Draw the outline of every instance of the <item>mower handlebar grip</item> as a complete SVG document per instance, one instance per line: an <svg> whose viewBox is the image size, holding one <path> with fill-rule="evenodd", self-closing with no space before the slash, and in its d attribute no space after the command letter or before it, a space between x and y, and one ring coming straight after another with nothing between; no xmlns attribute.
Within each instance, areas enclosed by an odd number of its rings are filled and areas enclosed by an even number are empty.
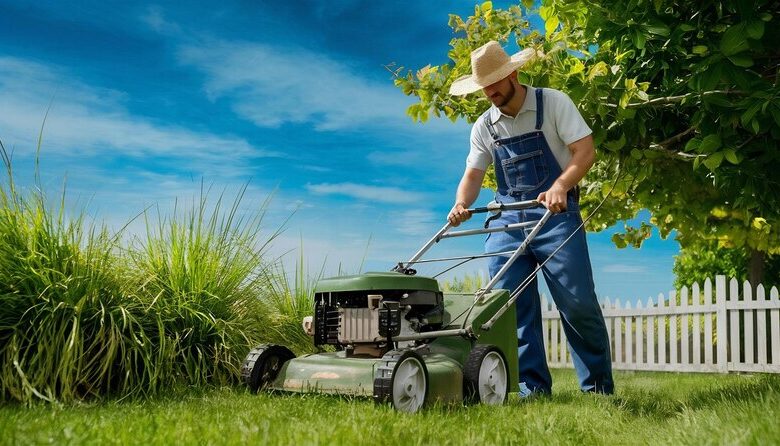
<svg viewBox="0 0 780 446"><path fill-rule="evenodd" d="M467 210L471 213L482 213L491 212L495 213L507 210L519 210L532 208L540 206L542 204L537 200L526 200L528 201L523 201L511 203L502 203L494 201L490 202L487 206Z"/></svg>

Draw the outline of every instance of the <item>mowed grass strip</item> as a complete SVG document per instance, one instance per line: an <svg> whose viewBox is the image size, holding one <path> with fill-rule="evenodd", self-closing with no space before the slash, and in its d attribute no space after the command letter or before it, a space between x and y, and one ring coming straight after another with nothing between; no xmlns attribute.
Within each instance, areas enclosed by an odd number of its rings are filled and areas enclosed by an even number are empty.
<svg viewBox="0 0 780 446"><path fill-rule="evenodd" d="M499 407L477 406L432 407L413 415L397 413L387 406L378 406L367 399L342 398L324 395L250 394L241 388L230 387L180 391L152 399L69 405L38 404L31 407L8 405L0 408L0 444L152 444L402 444L406 445L519 444L778 444L780 436L780 376L760 375L720 375L616 372L617 393L609 397L580 393L572 370L554 370L554 396L523 402L513 396L507 405Z"/></svg>

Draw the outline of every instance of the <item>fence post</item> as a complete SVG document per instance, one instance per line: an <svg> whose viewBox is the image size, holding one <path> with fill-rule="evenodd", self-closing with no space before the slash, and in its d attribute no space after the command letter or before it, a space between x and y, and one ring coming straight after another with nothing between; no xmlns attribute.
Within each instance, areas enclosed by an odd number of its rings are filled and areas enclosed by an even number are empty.
<svg viewBox="0 0 780 446"><path fill-rule="evenodd" d="M727 331L726 287L726 275L717 275L715 280L716 290L716 303L717 307L716 316L717 344L717 368L719 373L728 373L728 368L727 352L728 345L727 340L729 339Z"/></svg>

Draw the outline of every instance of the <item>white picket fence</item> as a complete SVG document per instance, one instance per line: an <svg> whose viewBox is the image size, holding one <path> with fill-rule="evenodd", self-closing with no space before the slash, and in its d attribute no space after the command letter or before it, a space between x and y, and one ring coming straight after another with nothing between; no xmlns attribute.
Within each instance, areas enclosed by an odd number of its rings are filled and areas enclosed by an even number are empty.
<svg viewBox="0 0 780 446"><path fill-rule="evenodd" d="M706 279L703 290L695 283L690 290L685 286L677 293L672 291L667 299L661 293L656 300L649 298L644 305L640 299L636 304L605 301L602 308L609 334L614 369L727 373L733 371L780 373L780 299L776 286L768 292L760 284L755 291L747 281L741 286L735 278L728 281L725 276L716 276L714 293L711 279ZM549 365L553 367L572 367L571 358L560 321L560 315L552 302L543 296L542 305L544 339Z"/></svg>

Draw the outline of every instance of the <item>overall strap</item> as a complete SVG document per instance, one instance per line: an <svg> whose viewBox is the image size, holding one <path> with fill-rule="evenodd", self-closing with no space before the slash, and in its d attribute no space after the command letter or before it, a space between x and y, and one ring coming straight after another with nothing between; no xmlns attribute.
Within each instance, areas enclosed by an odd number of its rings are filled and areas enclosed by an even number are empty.
<svg viewBox="0 0 780 446"><path fill-rule="evenodd" d="M500 139L490 119L490 114L491 108L490 108L482 115L485 123L490 134L494 141L498 141Z"/></svg>
<svg viewBox="0 0 780 446"><path fill-rule="evenodd" d="M536 93L537 110L536 115L536 125L535 130L541 130L543 124L544 118L543 90L542 88L537 88L535 93Z"/></svg>

